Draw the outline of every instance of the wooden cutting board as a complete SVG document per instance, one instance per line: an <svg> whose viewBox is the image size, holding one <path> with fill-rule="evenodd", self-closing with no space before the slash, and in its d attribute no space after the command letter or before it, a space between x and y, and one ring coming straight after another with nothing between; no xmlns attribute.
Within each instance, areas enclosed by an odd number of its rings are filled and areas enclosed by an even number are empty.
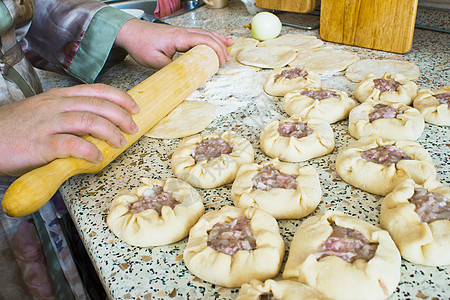
<svg viewBox="0 0 450 300"><path fill-rule="evenodd" d="M320 34L321 38L327 41L398 53L405 53L410 51L412 45L418 0L405 1L403 0L345 0L341 1L331 0L321 0Z"/></svg>
<svg viewBox="0 0 450 300"><path fill-rule="evenodd" d="M123 148L114 148L104 141L90 136L84 138L98 147L104 156L104 160L98 164L91 163L83 159L75 158L67 158L57 159L18 178L8 189L3 197L2 208L7 215L14 217L24 216L39 210L54 194L64 181L76 174L87 173L97 173L112 161L158 122L207 80L217 72L219 65L219 61L215 52L209 47L205 45L198 45L127 92L136 101L140 108L140 112L132 117L140 130L136 135L123 134L127 141L127 146Z"/></svg>
<svg viewBox="0 0 450 300"><path fill-rule="evenodd" d="M260 8L277 10L302 13L307 13L315 10L316 4L316 0L256 0L255 5Z"/></svg>

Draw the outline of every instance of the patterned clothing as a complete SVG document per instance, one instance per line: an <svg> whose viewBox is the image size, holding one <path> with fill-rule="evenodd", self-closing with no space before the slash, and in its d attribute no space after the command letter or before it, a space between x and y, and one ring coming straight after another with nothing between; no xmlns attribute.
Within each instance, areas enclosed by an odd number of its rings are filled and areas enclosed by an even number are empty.
<svg viewBox="0 0 450 300"><path fill-rule="evenodd" d="M97 0L0 0L0 106L8 104L42 92L42 86L32 66L48 70L67 74L84 83L92 83L106 64L111 51L123 52L123 50L112 48L119 29L132 16L110 7ZM75 250L69 247L64 235L68 233L60 225L67 222L67 210L58 192L40 211L32 215L20 218L10 218L0 211L0 280L2 284L0 299L90 299L79 275L70 253ZM0 175L0 199L15 178Z"/></svg>

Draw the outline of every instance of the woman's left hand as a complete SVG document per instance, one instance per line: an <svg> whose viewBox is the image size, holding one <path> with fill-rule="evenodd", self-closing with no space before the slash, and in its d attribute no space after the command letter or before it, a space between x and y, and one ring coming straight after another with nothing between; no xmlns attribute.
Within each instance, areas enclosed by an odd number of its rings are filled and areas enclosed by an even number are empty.
<svg viewBox="0 0 450 300"><path fill-rule="evenodd" d="M115 46L118 46L126 50L138 63L151 68L159 69L170 63L173 57L177 51L184 52L197 45L202 44L208 45L217 53L220 64L224 64L229 58L227 47L233 45L233 40L219 33L196 28L188 28L154 23L137 19L131 19L124 24L120 30L115 42Z"/></svg>

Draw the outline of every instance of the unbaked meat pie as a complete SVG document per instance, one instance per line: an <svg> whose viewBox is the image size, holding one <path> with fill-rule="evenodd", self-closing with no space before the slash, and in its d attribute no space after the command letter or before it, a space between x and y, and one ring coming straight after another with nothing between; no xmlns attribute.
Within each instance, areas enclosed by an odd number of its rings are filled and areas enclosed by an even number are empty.
<svg viewBox="0 0 450 300"><path fill-rule="evenodd" d="M403 112L391 106L384 104L376 104L373 111L369 114L369 122L371 123L376 120L382 118L396 118L397 115L402 113Z"/></svg>
<svg viewBox="0 0 450 300"><path fill-rule="evenodd" d="M278 79L283 77L289 79L291 79L301 77L306 77L308 74L308 72L299 68L293 68L295 69L290 69L281 71L281 73L275 76L274 81L278 80Z"/></svg>
<svg viewBox="0 0 450 300"><path fill-rule="evenodd" d="M333 91L324 89L320 89L318 90L305 90L300 93L300 94L314 99L319 101L328 98L339 98L339 96Z"/></svg>
<svg viewBox="0 0 450 300"><path fill-rule="evenodd" d="M374 84L374 88L375 88L381 91L379 92L392 91L396 91L401 84L397 81L389 79L379 78L373 80Z"/></svg>
<svg viewBox="0 0 450 300"><path fill-rule="evenodd" d="M440 94L436 94L434 97L442 104L448 104L450 107L450 93L442 93Z"/></svg>

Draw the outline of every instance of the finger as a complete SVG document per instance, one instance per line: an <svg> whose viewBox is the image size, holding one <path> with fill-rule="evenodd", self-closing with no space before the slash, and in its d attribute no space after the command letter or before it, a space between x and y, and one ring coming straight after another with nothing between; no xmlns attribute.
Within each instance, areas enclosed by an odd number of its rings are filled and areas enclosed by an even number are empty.
<svg viewBox="0 0 450 300"><path fill-rule="evenodd" d="M58 158L74 157L78 158L82 158L87 160L93 163L98 163L102 161L104 157L100 150L93 144L86 140L80 137L74 135L68 134L57 134L49 137L46 148L48 152L45 159L48 161Z"/></svg>
<svg viewBox="0 0 450 300"><path fill-rule="evenodd" d="M190 31L192 35L190 39L189 39L191 43L190 47L191 46L199 44L205 44L209 46L215 51L218 56L220 64L224 64L229 58L229 55L226 46L216 37L212 34L203 32L204 33L197 32L197 30L196 29L194 33L189 30Z"/></svg>
<svg viewBox="0 0 450 300"><path fill-rule="evenodd" d="M63 96L70 97L80 96L95 97L101 98L116 104L122 107L127 111L133 114L139 112L139 108L136 102L132 98L132 97L120 89L103 84L87 84L83 85L79 85L71 87L61 88L56 88L49 91L49 92L56 93Z"/></svg>
<svg viewBox="0 0 450 300"><path fill-rule="evenodd" d="M69 112L61 114L55 118L50 125L54 130L48 130L54 134L71 134L79 136L88 135L104 140L114 147L121 148L126 146L126 139L116 126L104 118L89 112Z"/></svg>
<svg viewBox="0 0 450 300"><path fill-rule="evenodd" d="M123 131L129 134L135 134L138 130L136 123L133 120L131 115L121 107L113 103L101 98L80 96L82 97L74 97L64 98L60 103L65 106L61 108L61 112L88 112L99 116L107 120L116 126L117 126Z"/></svg>

